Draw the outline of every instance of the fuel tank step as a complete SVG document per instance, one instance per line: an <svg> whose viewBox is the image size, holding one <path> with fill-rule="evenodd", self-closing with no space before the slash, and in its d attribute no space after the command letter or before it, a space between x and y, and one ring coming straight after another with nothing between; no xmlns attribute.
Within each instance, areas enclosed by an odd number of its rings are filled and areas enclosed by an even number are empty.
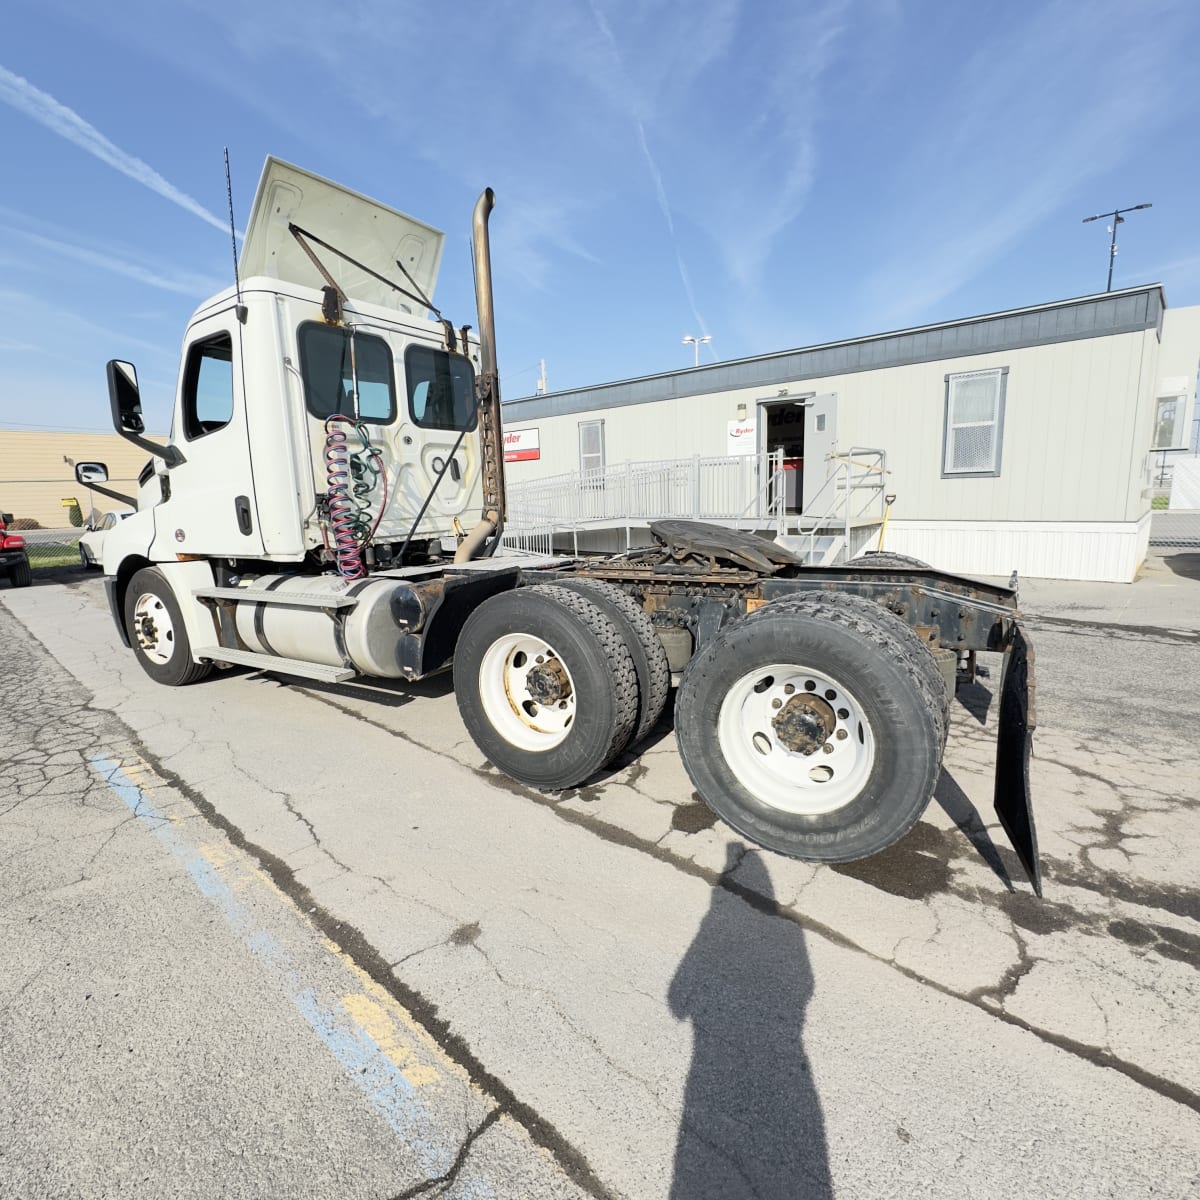
<svg viewBox="0 0 1200 1200"><path fill-rule="evenodd" d="M223 587L207 587L193 590L194 598L203 600L214 599L232 600L244 603L266 603L296 607L335 609L354 607L358 602L354 596L315 592L290 591L258 588Z"/></svg>
<svg viewBox="0 0 1200 1200"><path fill-rule="evenodd" d="M358 673L350 668L332 666L248 651L212 646L198 648L194 653L197 658L246 666L331 683L340 682L354 677Z"/></svg>

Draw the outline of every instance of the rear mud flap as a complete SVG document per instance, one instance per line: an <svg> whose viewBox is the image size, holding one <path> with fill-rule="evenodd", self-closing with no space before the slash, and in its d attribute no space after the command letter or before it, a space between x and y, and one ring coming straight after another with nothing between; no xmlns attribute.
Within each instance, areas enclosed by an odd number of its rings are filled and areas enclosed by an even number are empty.
<svg viewBox="0 0 1200 1200"><path fill-rule="evenodd" d="M1030 794L1029 771L1033 731L1036 725L1034 686L1034 652L1018 625L1014 629L1011 644L1005 653L1000 695L994 806L997 815L1037 895L1042 896L1042 889L1036 831Z"/></svg>

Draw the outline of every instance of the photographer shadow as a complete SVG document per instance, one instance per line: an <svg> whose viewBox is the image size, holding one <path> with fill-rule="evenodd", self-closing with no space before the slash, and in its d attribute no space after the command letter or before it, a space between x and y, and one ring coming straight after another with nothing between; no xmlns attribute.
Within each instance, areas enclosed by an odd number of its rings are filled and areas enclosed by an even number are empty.
<svg viewBox="0 0 1200 1200"><path fill-rule="evenodd" d="M773 890L760 856L735 845L728 848L726 868L712 894L711 906L673 979L667 996L673 1015L693 1025L693 1054L686 1087L670 1195L674 1200L723 1200L751 1196L764 1200L821 1200L833 1196L822 1110L803 1043L804 1017L814 987L802 929L761 910L772 902Z"/></svg>

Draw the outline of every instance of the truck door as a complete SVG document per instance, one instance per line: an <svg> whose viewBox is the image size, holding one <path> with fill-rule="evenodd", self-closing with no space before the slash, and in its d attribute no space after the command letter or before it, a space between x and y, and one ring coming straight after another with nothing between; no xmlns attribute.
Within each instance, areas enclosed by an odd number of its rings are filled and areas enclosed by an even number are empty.
<svg viewBox="0 0 1200 1200"><path fill-rule="evenodd" d="M190 328L181 370L172 436L185 461L165 470L168 496L156 511L154 557L162 560L184 553L224 557L245 557L263 554L263 544L254 498L254 486L239 349L239 328L232 310L199 321Z"/></svg>

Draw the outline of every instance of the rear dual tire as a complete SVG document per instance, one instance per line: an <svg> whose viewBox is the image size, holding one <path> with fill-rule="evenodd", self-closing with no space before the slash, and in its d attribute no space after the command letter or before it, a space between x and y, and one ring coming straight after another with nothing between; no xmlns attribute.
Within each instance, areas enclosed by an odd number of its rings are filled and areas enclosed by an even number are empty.
<svg viewBox="0 0 1200 1200"><path fill-rule="evenodd" d="M632 657L636 673L639 693L637 718L634 731L625 749L631 749L642 741L656 726L663 712L670 689L671 672L665 649L647 613L630 595L614 584L599 580L581 577L563 577L553 585L582 595L600 608L617 627L623 636Z"/></svg>
<svg viewBox="0 0 1200 1200"><path fill-rule="evenodd" d="M675 725L682 761L701 798L728 824L758 844L809 861L842 862L874 855L903 836L921 816L937 784L948 711L936 665L922 641L904 622L869 600L836 593L795 597L771 603L727 628L694 656L683 675L676 702Z"/></svg>
<svg viewBox="0 0 1200 1200"><path fill-rule="evenodd" d="M541 585L502 593L479 606L465 623L454 653L453 676L459 711L474 742L496 768L522 783L543 790L560 790L582 784L619 754L629 742L637 724L639 696L637 672L626 640L617 624L589 597L555 585Z"/></svg>

